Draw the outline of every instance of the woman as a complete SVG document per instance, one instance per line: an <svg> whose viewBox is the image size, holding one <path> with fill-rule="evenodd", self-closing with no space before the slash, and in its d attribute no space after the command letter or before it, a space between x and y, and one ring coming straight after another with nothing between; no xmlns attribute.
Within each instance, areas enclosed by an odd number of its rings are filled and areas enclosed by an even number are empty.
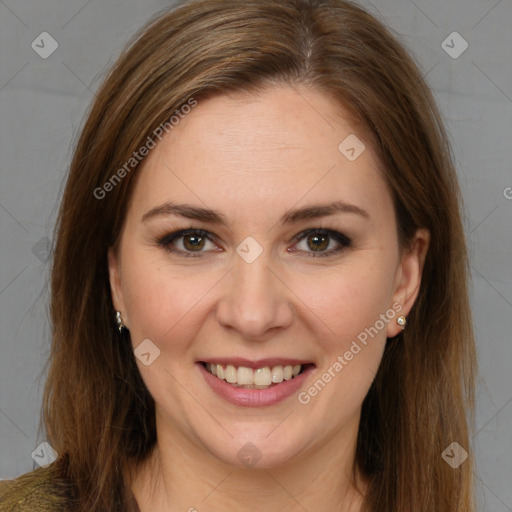
<svg viewBox="0 0 512 512"><path fill-rule="evenodd" d="M53 268L51 313L54 331L43 414L48 440L59 456L55 463L3 485L0 510L154 511L323 510L382 512L465 512L474 510L467 414L472 407L475 354L467 289L467 258L460 212L460 195L446 137L434 101L415 64L389 32L371 16L345 0L251 0L239 3L197 0L163 14L145 28L117 62L97 94L75 152L60 211Z"/></svg>

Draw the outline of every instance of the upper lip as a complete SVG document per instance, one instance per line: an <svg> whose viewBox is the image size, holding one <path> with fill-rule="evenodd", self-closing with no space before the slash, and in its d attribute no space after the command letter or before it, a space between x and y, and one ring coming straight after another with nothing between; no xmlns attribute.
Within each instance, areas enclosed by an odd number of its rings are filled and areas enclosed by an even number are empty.
<svg viewBox="0 0 512 512"><path fill-rule="evenodd" d="M245 367L254 369L259 368L276 366L278 365L287 366L314 364L310 361L291 358L281 358L275 357L256 360L251 360L243 358L228 358L224 357L214 358L202 359L200 362L227 365L232 365L238 367Z"/></svg>

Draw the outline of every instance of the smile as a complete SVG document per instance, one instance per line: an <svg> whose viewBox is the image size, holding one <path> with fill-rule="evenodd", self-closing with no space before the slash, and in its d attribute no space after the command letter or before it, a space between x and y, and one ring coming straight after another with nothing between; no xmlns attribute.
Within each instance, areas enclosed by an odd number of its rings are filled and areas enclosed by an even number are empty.
<svg viewBox="0 0 512 512"><path fill-rule="evenodd" d="M208 387L221 399L237 406L250 407L263 407L275 405L299 392L315 371L317 366L311 361L281 357L275 357L256 360L235 357L225 358L216 356L210 359L197 361L196 366Z"/></svg>
<svg viewBox="0 0 512 512"><path fill-rule="evenodd" d="M303 365L299 364L293 365L282 365L264 366L257 368L251 368L244 366L236 366L232 364L208 363L202 363L206 370L217 378L226 382L235 387L239 387L247 389L266 389L297 377L308 365Z"/></svg>

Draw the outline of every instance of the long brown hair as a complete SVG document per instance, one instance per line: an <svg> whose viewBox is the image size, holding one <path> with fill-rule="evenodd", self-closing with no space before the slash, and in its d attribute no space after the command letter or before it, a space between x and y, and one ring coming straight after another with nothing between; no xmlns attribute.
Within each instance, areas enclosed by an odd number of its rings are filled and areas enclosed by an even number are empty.
<svg viewBox="0 0 512 512"><path fill-rule="evenodd" d="M468 512L473 510L472 456L455 470L442 459L442 452L454 441L469 451L469 426L473 419L475 352L467 286L468 270L466 246L461 217L461 199L447 139L435 102L415 63L394 37L377 19L346 0L245 0L239 3L222 0L196 0L164 13L148 24L124 51L96 94L76 147L59 214L51 286L51 313L53 338L42 414L48 439L59 454L60 475L67 480L75 511L92 512L136 509L125 472L129 464L144 462L156 443L154 403L139 374L129 339L121 341L115 327L107 267L107 250L117 242L138 172L136 164L99 199L96 193L183 104L232 91L257 91L273 84L303 86L329 93L365 127L367 136L378 155L395 203L401 247L405 248L418 228L426 228L432 233L419 296L409 316L407 329L386 346L382 363L363 405L355 462L371 483L364 504L367 512Z"/></svg>

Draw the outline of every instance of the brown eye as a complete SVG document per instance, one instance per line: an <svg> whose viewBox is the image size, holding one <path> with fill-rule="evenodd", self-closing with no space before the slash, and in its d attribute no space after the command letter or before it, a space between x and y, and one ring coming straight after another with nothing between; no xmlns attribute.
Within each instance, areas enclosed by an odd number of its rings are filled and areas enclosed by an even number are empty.
<svg viewBox="0 0 512 512"><path fill-rule="evenodd" d="M307 237L308 242L308 246L311 250L316 251L322 251L326 249L329 245L329 237L325 235L319 234L314 234Z"/></svg>
<svg viewBox="0 0 512 512"><path fill-rule="evenodd" d="M306 256L317 257L331 256L340 252L351 245L351 240L343 234L336 231L317 228L315 229L308 230L295 237L299 242L293 252L303 252ZM332 243L334 247L329 250L327 250L331 245ZM302 240L306 243L301 248Z"/></svg>
<svg viewBox="0 0 512 512"><path fill-rule="evenodd" d="M186 250L195 251L200 250L204 247L205 241L205 237L198 235L193 234L191 235L187 235L183 236L183 240L184 240L183 244Z"/></svg>
<svg viewBox="0 0 512 512"><path fill-rule="evenodd" d="M201 256L203 252L208 252L207 243L212 245L211 250L216 247L210 237L208 232L198 229L194 229L190 229L177 231L169 234L158 240L158 244L162 246L171 253L175 253L187 257Z"/></svg>

